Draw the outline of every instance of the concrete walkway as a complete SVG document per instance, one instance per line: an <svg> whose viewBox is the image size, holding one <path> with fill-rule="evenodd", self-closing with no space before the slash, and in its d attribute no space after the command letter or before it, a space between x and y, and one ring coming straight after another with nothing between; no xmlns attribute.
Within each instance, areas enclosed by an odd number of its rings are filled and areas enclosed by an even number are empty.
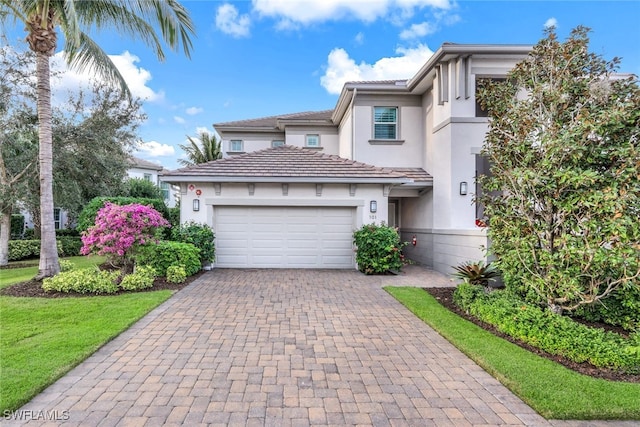
<svg viewBox="0 0 640 427"><path fill-rule="evenodd" d="M368 277L354 271L258 270L214 270L189 285L39 395L19 411L25 417L41 416L32 424L76 426L154 426L169 425L306 426L310 425L439 426L551 425L499 383L381 289L383 285L447 286L451 283L442 276L413 265L401 276ZM53 416L59 420L46 423L42 419ZM14 421L3 420L2 425L17 425Z"/></svg>

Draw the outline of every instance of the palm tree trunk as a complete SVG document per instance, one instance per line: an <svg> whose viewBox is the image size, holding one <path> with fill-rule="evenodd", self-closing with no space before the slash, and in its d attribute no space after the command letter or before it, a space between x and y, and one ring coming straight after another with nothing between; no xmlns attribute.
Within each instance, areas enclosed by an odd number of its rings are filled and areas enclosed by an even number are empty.
<svg viewBox="0 0 640 427"><path fill-rule="evenodd" d="M37 105L39 125L39 161L41 245L39 269L37 279L53 276L60 271L56 242L54 215L53 188L53 161L51 97L49 56L41 52L36 52L37 100Z"/></svg>

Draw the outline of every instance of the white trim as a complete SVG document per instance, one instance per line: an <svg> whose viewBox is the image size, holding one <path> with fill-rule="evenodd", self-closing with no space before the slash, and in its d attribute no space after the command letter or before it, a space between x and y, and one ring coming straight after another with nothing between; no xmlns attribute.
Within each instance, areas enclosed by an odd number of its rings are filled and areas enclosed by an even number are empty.
<svg viewBox="0 0 640 427"><path fill-rule="evenodd" d="M218 206L299 206L338 207L362 207L366 204L364 199L276 199L269 199L253 198L249 199L231 198L206 198L204 201L205 205Z"/></svg>

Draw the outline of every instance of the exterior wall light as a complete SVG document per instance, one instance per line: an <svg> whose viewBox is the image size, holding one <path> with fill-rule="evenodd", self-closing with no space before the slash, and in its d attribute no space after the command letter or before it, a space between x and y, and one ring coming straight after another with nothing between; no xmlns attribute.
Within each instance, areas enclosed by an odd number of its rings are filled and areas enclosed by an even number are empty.
<svg viewBox="0 0 640 427"><path fill-rule="evenodd" d="M467 191L468 187L467 182L463 181L464 182L460 182L459 193L461 195L467 195Z"/></svg>
<svg viewBox="0 0 640 427"><path fill-rule="evenodd" d="M377 211L377 201L375 200L371 200L370 203L370 212L372 213L376 213Z"/></svg>
<svg viewBox="0 0 640 427"><path fill-rule="evenodd" d="M193 202L193 211L199 211L200 209L200 200L198 199L194 199Z"/></svg>

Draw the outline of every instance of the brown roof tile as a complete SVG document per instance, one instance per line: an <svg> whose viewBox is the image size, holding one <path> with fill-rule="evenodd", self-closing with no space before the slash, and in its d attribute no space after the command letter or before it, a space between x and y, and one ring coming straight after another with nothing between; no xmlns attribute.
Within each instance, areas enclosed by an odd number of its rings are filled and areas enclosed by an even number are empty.
<svg viewBox="0 0 640 427"><path fill-rule="evenodd" d="M313 150L287 145L279 147L266 149L230 157L180 169L162 175L166 177L174 177L191 178L195 181L199 178L207 178L207 181L213 181L217 178L223 178L227 180L239 180L274 178L285 180L292 179L300 180L307 178L311 181L326 179L333 181L337 179L351 180L358 179L391 182L411 182L407 175L387 168L382 168L346 159L337 156L323 154Z"/></svg>
<svg viewBox="0 0 640 427"><path fill-rule="evenodd" d="M333 110L326 110L322 111L314 111L264 117L254 119L217 123L213 126L217 128L232 127L249 127L247 128L258 127L262 128L265 127L276 128L278 120L325 121L330 121L332 116Z"/></svg>

